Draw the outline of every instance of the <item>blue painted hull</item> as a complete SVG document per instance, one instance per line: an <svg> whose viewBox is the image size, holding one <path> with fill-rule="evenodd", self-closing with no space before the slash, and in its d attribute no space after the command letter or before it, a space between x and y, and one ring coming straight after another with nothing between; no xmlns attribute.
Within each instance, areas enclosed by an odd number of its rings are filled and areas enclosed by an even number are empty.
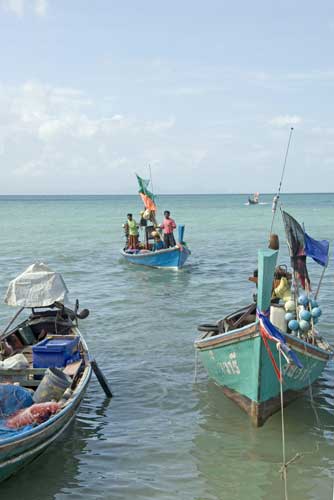
<svg viewBox="0 0 334 500"><path fill-rule="evenodd" d="M177 269L182 267L185 263L191 252L185 245L182 249L176 247L165 249L160 250L153 252L142 253L134 254L126 253L125 251L121 251L122 256L129 262L135 264L151 267L160 268L172 268Z"/></svg>
<svg viewBox="0 0 334 500"><path fill-rule="evenodd" d="M87 362L85 369L69 403L58 413L51 417L45 422L16 436L0 439L0 482L13 475L37 457L61 435L68 427L76 415L89 383L92 371L91 365ZM87 347L82 338L85 349Z"/></svg>

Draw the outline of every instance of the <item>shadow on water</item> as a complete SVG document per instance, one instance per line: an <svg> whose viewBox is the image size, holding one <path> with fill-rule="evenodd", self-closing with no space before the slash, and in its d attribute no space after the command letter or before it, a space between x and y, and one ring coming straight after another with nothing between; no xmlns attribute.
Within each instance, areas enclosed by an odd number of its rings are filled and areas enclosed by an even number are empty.
<svg viewBox="0 0 334 500"><path fill-rule="evenodd" d="M107 421L107 411L111 400L105 400L98 406L91 404L86 398L83 403L79 414L64 434L41 455L16 474L1 484L1 497L22 499L47 500L62 497L68 491L80 486L81 482L80 473L80 467L82 459L89 451L88 441L92 439L97 440L104 440L103 430Z"/></svg>
<svg viewBox="0 0 334 500"><path fill-rule="evenodd" d="M199 425L193 441L192 452L203 487L202 496L198 498L226 500L235 499L263 500L269 498L273 500L279 500L284 497L284 484L281 478L282 450L281 413L274 414L262 428L254 428L246 414L223 394L222 390L212 382L203 380L193 388L198 397ZM334 395L328 391L329 378L323 378L313 390L312 397L307 393L284 410L286 441L286 459L296 458L288 468L288 484L289 498L296 500L311 500L332 498L334 465L333 445L334 425L333 421ZM315 407L319 420L315 416L313 407Z"/></svg>

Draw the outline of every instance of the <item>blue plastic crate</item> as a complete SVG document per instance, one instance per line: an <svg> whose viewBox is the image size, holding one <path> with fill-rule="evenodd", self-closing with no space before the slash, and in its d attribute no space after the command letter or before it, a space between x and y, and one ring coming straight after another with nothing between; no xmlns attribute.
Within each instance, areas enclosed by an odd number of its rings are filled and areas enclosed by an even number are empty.
<svg viewBox="0 0 334 500"><path fill-rule="evenodd" d="M78 359L80 355L78 351L78 347L79 337L71 337L67 338L65 337L57 338L51 337L53 338L47 338L32 347L33 355L33 368L47 368L56 367L60 368L66 366L68 363Z"/></svg>

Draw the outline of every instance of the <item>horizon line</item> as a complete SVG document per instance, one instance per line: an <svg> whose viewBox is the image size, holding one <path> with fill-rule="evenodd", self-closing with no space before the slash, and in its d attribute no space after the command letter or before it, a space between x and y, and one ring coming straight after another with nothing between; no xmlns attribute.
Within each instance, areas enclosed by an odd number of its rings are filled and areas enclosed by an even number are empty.
<svg viewBox="0 0 334 500"><path fill-rule="evenodd" d="M10 194L0 194L0 197L36 197L38 196L42 197L46 197L69 196L74 197L85 196L87 197L90 196L138 196L138 193L66 193L44 194L45 193L23 194L12 193ZM237 195L244 196L250 196L254 193L244 192L226 193L222 193L216 192L218 193L161 193L153 195L155 196L233 196ZM322 194L320 195L329 194L334 194L334 192L321 191L313 192L288 192L280 193L280 196L289 195L299 195ZM272 195L278 194L275 192L264 192L259 195L261 196Z"/></svg>

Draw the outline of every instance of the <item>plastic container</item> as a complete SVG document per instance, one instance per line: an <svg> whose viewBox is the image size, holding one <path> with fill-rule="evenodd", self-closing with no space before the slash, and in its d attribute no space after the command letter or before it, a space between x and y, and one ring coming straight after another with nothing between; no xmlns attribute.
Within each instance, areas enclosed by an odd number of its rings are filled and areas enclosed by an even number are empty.
<svg viewBox="0 0 334 500"><path fill-rule="evenodd" d="M71 385L71 379L60 370L56 368L48 368L45 373L43 378L33 396L33 401L36 403L48 402L54 400L59 401L62 397L67 388Z"/></svg>
<svg viewBox="0 0 334 500"><path fill-rule="evenodd" d="M286 310L285 312L284 306L272 304L270 308L270 322L280 330L285 333L287 332L287 322L285 318Z"/></svg>
<svg viewBox="0 0 334 500"><path fill-rule="evenodd" d="M18 329L18 333L21 341L26 345L30 345L35 343L34 342L36 341L34 334L32 330L29 326L25 326Z"/></svg>
<svg viewBox="0 0 334 500"><path fill-rule="evenodd" d="M45 339L33 346L32 350L33 352L33 367L38 368L65 367L70 362L80 357L78 350L79 337L64 337L57 338L55 337Z"/></svg>

